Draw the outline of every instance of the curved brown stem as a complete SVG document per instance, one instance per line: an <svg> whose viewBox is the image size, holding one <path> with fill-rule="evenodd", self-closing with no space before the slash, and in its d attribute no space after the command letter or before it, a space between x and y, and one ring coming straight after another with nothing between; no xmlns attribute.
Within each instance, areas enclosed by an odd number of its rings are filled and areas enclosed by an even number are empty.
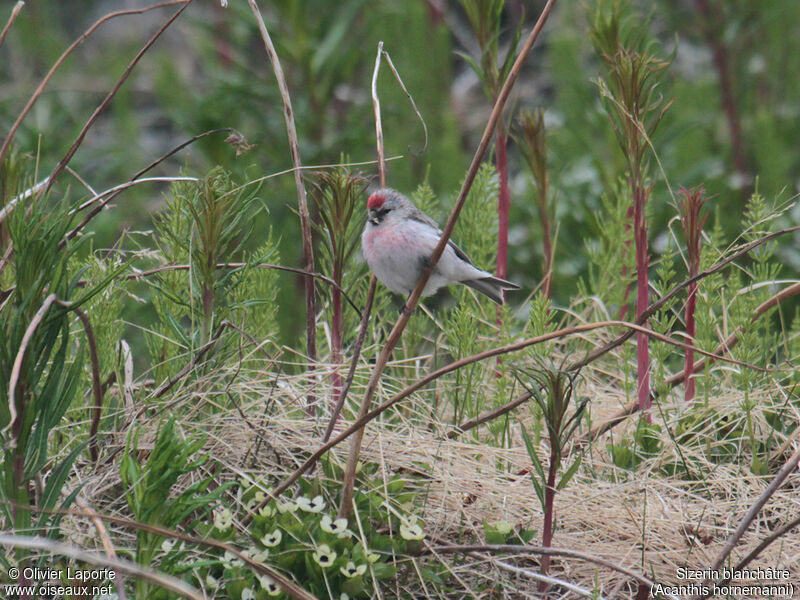
<svg viewBox="0 0 800 600"><path fill-rule="evenodd" d="M499 94L485 128L480 142L468 170L454 207L444 227L438 243L431 255L428 268L424 271L407 301L406 306L388 337L385 345L377 359L364 396L359 414L359 421L367 418L369 407L384 369L408 322L410 316L416 307L429 278L440 258L448 242L489 145L498 122L501 117L505 104L525 61L549 16L556 0L548 0L538 20L519 53ZM351 509L353 485L363 433L363 429L359 428L351 443L345 475L346 484L343 489L339 512L339 516L348 516Z"/></svg>
<svg viewBox="0 0 800 600"><path fill-rule="evenodd" d="M255 0L248 1L255 18L277 81L283 105L284 118L287 130L295 180L301 226L303 249L303 270L312 273L315 269L310 218L306 198L306 192L301 172L302 166L299 150L299 146L290 96L282 68L275 49ZM306 353L313 363L317 357L316 344L316 314L315 285L313 276L305 276L304 283L306 306ZM313 396L309 394L307 410L312 412L315 401Z"/></svg>
<svg viewBox="0 0 800 600"><path fill-rule="evenodd" d="M89 435L89 444L90 456L93 463L97 463L99 455L97 438L103 407L103 388L101 380L100 366L95 335L89 317L82 309L75 307L73 309L81 321L83 325L89 347L90 358L92 377L92 386L94 401L94 405L91 412L92 416ZM60 302L58 303L68 307L68 303Z"/></svg>

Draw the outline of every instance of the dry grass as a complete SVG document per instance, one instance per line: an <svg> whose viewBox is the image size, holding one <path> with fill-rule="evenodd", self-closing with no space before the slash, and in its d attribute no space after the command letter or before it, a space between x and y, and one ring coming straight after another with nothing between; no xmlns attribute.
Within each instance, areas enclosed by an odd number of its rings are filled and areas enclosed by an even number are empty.
<svg viewBox="0 0 800 600"><path fill-rule="evenodd" d="M631 472L613 466L606 448L608 433L588 451L578 475L557 495L554 545L605 558L665 584L680 584L677 568L707 569L752 503L765 488L770 479L751 475L747 440L734 440L741 455L736 462L711 463L695 444L677 448L664 427L662 451ZM434 419L429 389L404 401L393 413L384 415L368 425L360 460L378 464L383 478L373 482L378 489L392 475L405 474L423 494L426 534L431 545L441 542L482 543L484 522L508 521L518 528L541 528L542 512L527 472L530 463L516 424L512 426L512 443L506 448L495 447L484 427L452 441L444 436L451 426ZM276 482L296 468L321 441L327 419L309 420L303 413L304 400L310 392L324 402L331 398L326 389L329 369L322 367L311 376L264 373L246 368L216 374L218 393L208 393L208 380L175 390L171 411L182 414L180 425L185 436L205 435L218 480L239 479L243 474ZM537 581L499 568L494 558L441 556L452 565L455 587L464 587L468 596L489 597L486 584L490 579L502 597L531 597ZM794 473L770 501L734 551L732 565L769 534L800 512L800 474ZM599 589L604 597L626 597L636 591L633 582L620 573L573 559L555 558L552 575L590 590ZM89 477L84 489L86 499L102 513L125 515L116 462L105 464ZM626 398L600 370L587 372L578 393L592 397L592 418L613 413ZM800 576L800 532L796 531L769 547L751 566L790 569L795 580ZM709 407L719 414L740 415L741 394L732 390L710 399ZM357 370L348 404L351 419L369 377L369 364ZM798 444L796 432L791 439L774 438L773 473ZM697 478L666 477L660 467L675 461L691 462ZM685 407L677 391L660 404L672 428ZM538 569L536 555L504 556L497 557L534 572ZM384 377L377 392L378 402L403 388L403 382ZM66 528L73 540L84 545L90 538L85 525L71 520ZM616 442L629 436L636 420L632 419L611 432ZM759 408L752 413L757 432L770 431ZM533 418L531 409L523 404L514 416L529 422ZM346 444L333 449L333 455L342 466L346 460ZM112 531L117 543L124 545L132 540L129 532ZM125 443L120 433L104 451ZM701 437L713 429L710 420L701 426ZM144 453L151 437L143 435L140 446ZM419 362L402 363L416 373ZM759 391L756 400L765 398L771 390ZM429 584L426 594L436 597Z"/></svg>

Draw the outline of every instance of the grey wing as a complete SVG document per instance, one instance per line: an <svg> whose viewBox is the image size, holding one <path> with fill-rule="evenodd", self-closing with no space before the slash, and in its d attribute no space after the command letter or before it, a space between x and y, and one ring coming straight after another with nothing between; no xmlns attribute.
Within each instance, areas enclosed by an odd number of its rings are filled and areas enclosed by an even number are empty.
<svg viewBox="0 0 800 600"><path fill-rule="evenodd" d="M417 209L409 217L413 219L430 226L435 230L438 236L441 236L442 231L434 220L424 213ZM452 240L448 240L448 244L453 250L458 258L472 265L471 261L464 251L459 248Z"/></svg>

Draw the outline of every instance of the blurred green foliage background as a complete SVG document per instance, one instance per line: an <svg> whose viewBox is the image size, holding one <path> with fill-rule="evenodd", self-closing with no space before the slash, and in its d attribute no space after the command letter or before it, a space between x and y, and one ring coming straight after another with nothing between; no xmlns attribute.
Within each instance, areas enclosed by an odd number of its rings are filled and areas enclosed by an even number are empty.
<svg viewBox="0 0 800 600"><path fill-rule="evenodd" d="M437 219L447 214L490 110L476 76L456 51L475 55L477 46L460 3L443 0L341 0L279 0L259 3L281 59L293 101L304 166L376 159L370 84L378 40L382 40L425 119L430 137L424 150L423 130L404 93L384 64L378 81L387 156L403 155L388 166L388 184L409 194L425 181L439 197ZM631 18L644 21L663 58L674 54L663 96L676 99L653 142L658 159L648 222L654 257L666 247L676 214L670 190L703 184L712 197L710 226L719 225L731 243L737 238L744 205L754 188L779 207L792 201L800 186L800 6L795 0L660 0L633 2ZM241 181L288 169L291 165L278 89L246 1L230 0L227 9L209 0L197 0L144 57L74 157L70 166L98 191L120 183L179 143L210 128L233 127L255 147L239 157L222 135L208 137L159 166L152 174L201 176L220 164ZM603 195L612 195L625 166L593 82L601 68L588 38L588 8L584 2L560 1L525 68L505 114L513 135L516 114L523 109L545 108L551 188L557 196L553 297L557 304L568 305L588 267L588 249L602 237L597 216ZM169 7L139 15L119 17L105 24L66 60L16 135L17 149L38 156L40 178L51 170L138 49L175 8ZM148 5L140 0L45 0L27 2L0 52L0 130L5 134L39 82L65 48L106 12ZM530 290L542 279L541 237L531 177L513 141L510 148L512 203L509 277ZM94 252L114 247L123 231L150 230L165 187L140 184L121 195L95 222ZM269 210L255 226L280 238L281 263L299 266L301 249L293 179L285 176L267 180L260 193ZM302 292L299 278L283 273L278 276L283 336L288 344L302 338ZM505 3L501 57L519 22L529 31L545 2L514 0ZM777 251L790 278L800 271L799 238L783 237ZM67 174L60 181L80 197L88 192ZM146 322L150 307L141 303L130 320ZM782 217L781 225L796 224L800 213L796 208ZM3 2L0 17L4 22L13 2ZM360 170L374 178L377 168L367 165Z"/></svg>

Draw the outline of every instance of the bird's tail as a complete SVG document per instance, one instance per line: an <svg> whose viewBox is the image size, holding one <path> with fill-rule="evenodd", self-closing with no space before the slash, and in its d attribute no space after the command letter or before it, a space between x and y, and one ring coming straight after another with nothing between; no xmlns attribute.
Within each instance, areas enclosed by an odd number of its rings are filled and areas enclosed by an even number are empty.
<svg viewBox="0 0 800 600"><path fill-rule="evenodd" d="M514 290L519 289L519 286L511 282L492 276L464 281L462 283L487 296L496 303L500 305L504 304L503 290Z"/></svg>

